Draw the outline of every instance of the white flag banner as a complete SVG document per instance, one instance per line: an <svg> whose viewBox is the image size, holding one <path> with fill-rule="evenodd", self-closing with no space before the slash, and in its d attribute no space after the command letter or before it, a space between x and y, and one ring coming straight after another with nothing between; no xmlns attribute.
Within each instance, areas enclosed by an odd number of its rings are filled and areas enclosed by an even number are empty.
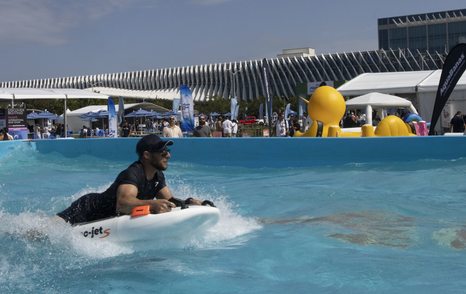
<svg viewBox="0 0 466 294"><path fill-rule="evenodd" d="M108 100L108 111L109 131L109 137L114 137L114 138L118 137L118 119L115 107L115 105L111 97L109 97Z"/></svg>

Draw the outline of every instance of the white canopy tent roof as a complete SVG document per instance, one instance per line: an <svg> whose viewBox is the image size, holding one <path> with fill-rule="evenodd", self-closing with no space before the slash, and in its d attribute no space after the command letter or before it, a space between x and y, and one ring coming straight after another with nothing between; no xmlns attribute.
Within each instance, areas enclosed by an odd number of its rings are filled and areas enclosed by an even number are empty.
<svg viewBox="0 0 466 294"><path fill-rule="evenodd" d="M358 76L336 89L344 96L351 96L362 95L371 92L377 92L391 94L395 93L400 94L412 94L418 92L436 92L437 90L441 74L441 70L431 70L427 71L394 72L376 73L365 73ZM454 90L466 90L466 71L459 80Z"/></svg>
<svg viewBox="0 0 466 294"><path fill-rule="evenodd" d="M353 98L345 102L348 108L356 108L361 106L370 105L374 107L401 107L410 108L413 112L417 113L417 112L412 103L408 100L397 96L375 92L372 92L367 94Z"/></svg>
<svg viewBox="0 0 466 294"><path fill-rule="evenodd" d="M351 96L362 95L370 92L391 93L396 93L400 94L407 93L416 93L416 86L418 85L428 77L434 73L434 71L412 71L410 72L395 72L373 73L365 73L358 76L339 87L338 90L343 96ZM438 79L437 84L438 86Z"/></svg>
<svg viewBox="0 0 466 294"><path fill-rule="evenodd" d="M436 70L430 75L425 78L422 82L417 85L417 92L437 92L438 87L441 75L441 70ZM466 72L465 72L458 81L453 91L466 90Z"/></svg>
<svg viewBox="0 0 466 294"><path fill-rule="evenodd" d="M406 108L413 113L418 114L417 110L409 100L397 96L375 92L370 93L356 97L345 102L348 109L365 109L367 122L368 124L372 124L372 109L381 109L382 119L386 114L385 108Z"/></svg>
<svg viewBox="0 0 466 294"><path fill-rule="evenodd" d="M66 122L67 108L67 99L108 99L108 96L103 94L97 93L87 90L74 89L44 88L0 88L0 100L11 100L13 105L14 105L15 100L33 100L42 99L40 100L49 99L64 99L64 115L65 137L67 134L67 126Z"/></svg>

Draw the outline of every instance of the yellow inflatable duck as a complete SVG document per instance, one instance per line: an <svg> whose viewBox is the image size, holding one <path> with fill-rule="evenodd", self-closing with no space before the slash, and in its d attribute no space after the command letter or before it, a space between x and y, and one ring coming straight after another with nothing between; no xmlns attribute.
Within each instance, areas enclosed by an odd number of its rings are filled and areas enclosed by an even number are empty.
<svg viewBox="0 0 466 294"><path fill-rule="evenodd" d="M381 136L415 136L411 129L411 127L400 118L394 115L390 115L381 120L374 132L374 126L367 124L362 126L362 137Z"/></svg>
<svg viewBox="0 0 466 294"><path fill-rule="evenodd" d="M340 130L339 125L340 121L344 114L346 109L345 101L342 95L335 89L329 86L321 86L316 89L307 103L307 108L309 116L312 120L312 123L308 130L304 133L300 132L295 132L296 137L304 136L307 137L328 137L329 128L332 127L332 132Z"/></svg>
<svg viewBox="0 0 466 294"><path fill-rule="evenodd" d="M342 132L340 126L340 122L346 110L346 104L344 98L335 88L328 86L321 86L316 89L308 101L306 101L309 116L312 120L312 124L306 132L295 132L294 137L363 137L386 136L414 136L410 126L397 116L391 115L384 118L379 124L375 131L373 126L369 124L363 125L360 132Z"/></svg>

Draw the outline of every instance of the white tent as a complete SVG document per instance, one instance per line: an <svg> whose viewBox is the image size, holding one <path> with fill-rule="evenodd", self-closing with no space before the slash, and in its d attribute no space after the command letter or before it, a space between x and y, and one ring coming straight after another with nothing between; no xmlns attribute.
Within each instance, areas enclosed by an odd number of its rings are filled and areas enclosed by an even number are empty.
<svg viewBox="0 0 466 294"><path fill-rule="evenodd" d="M92 112L96 112L104 110L107 110L107 105L89 105L69 112L69 109L67 113L68 121L68 126L70 130L76 131L80 129L84 125L90 127L90 122L83 122L80 116L87 113ZM132 109L136 110L142 108L148 110L152 110L158 112L164 113L170 110L160 106L149 102L144 102L140 103L130 103L124 104L124 111ZM117 103L115 106L117 114L119 111L119 106Z"/></svg>
<svg viewBox="0 0 466 294"><path fill-rule="evenodd" d="M428 122L431 118L432 114L439 82L441 74L441 70L432 70L428 71L395 72L375 73L365 73L358 76L336 89L344 96L354 96L366 94L372 92L378 92L387 94L400 95L411 100L421 116ZM450 120L456 111L466 112L466 71L459 80L455 88L449 98L440 118L440 124L437 124L436 131L440 132L444 129L449 127Z"/></svg>
<svg viewBox="0 0 466 294"><path fill-rule="evenodd" d="M368 124L372 124L372 115L373 109L381 110L381 120L386 116L386 108L407 108L411 113L419 114L415 108L412 103L408 100L397 96L375 92L370 93L356 97L345 102L348 109L365 109L366 115L366 119Z"/></svg>
<svg viewBox="0 0 466 294"><path fill-rule="evenodd" d="M410 72L394 72L372 73L364 73L347 82L338 88L338 91L345 96L351 96L362 95L371 92L377 92L391 94L401 94L416 93L416 86L434 72L432 71L412 71Z"/></svg>
<svg viewBox="0 0 466 294"><path fill-rule="evenodd" d="M86 90L75 89L43 88L0 88L0 100L11 100L13 107L16 100L59 99L64 99L64 116L65 136L67 136L67 125L66 121L67 111L67 99L108 99L108 96L90 91Z"/></svg>

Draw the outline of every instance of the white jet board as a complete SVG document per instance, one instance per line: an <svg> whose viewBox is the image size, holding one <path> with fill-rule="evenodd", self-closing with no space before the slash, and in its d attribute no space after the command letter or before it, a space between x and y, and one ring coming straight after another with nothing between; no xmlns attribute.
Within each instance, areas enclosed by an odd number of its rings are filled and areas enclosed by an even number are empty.
<svg viewBox="0 0 466 294"><path fill-rule="evenodd" d="M216 207L192 205L185 209L175 208L170 212L158 214L150 214L143 216L133 217L129 215L125 215L96 221L83 224L75 225L72 229L77 232L84 238L99 241L108 241L118 243L125 243L155 241L161 241L169 239L180 239L195 235L213 226L218 222L220 215L219 211Z"/></svg>

